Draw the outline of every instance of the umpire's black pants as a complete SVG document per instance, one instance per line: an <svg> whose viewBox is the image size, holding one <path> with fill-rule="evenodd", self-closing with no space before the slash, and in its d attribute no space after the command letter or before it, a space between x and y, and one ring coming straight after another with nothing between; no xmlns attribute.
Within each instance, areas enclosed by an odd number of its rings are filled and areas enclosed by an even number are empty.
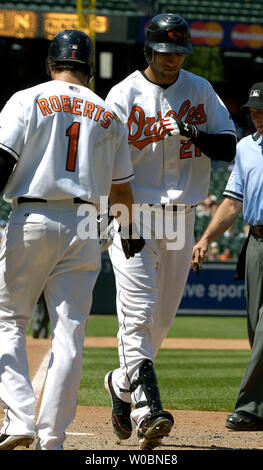
<svg viewBox="0 0 263 470"><path fill-rule="evenodd" d="M246 273L245 278L247 306L247 318L248 336L251 348L251 356L245 373L242 380L239 393L235 407L235 411L242 410L263 419L263 314L263 238L256 238L251 234L248 244L246 256Z"/></svg>

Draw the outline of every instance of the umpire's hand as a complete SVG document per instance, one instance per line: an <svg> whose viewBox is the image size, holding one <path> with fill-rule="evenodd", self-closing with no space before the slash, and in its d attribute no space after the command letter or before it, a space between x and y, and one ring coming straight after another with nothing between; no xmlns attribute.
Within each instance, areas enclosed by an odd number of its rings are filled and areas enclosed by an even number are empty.
<svg viewBox="0 0 263 470"><path fill-rule="evenodd" d="M191 267L193 268L195 273L198 274L199 270L200 269L203 262L208 249L208 242L205 237L202 237L194 246L193 248L192 255Z"/></svg>

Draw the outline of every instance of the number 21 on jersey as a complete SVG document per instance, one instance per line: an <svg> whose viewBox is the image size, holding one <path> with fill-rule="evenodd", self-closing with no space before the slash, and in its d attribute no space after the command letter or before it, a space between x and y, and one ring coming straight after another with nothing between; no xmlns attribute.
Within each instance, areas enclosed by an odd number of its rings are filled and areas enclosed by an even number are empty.
<svg viewBox="0 0 263 470"><path fill-rule="evenodd" d="M189 148L193 145L191 141L181 140L181 143L182 145L180 149L180 159L190 158L193 157L193 151ZM199 148L195 146L194 147L194 155L195 157L199 157L201 156L201 152Z"/></svg>

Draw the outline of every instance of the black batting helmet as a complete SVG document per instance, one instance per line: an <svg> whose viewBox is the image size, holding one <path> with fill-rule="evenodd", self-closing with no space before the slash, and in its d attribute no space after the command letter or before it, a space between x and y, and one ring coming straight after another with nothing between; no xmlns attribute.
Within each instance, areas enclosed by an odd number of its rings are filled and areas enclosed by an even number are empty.
<svg viewBox="0 0 263 470"><path fill-rule="evenodd" d="M170 13L163 13L155 16L150 22L147 28L144 49L145 58L149 64L153 57L153 51L171 53L190 54L194 52L190 41L190 31L188 23L185 19L178 15Z"/></svg>
<svg viewBox="0 0 263 470"><path fill-rule="evenodd" d="M56 65L67 63L77 63L85 65L89 71L89 82L92 78L94 73L93 50L93 46L92 42L90 38L87 34L82 31L73 29L67 29L63 30L56 34L50 44L48 52L48 60L52 62Z"/></svg>

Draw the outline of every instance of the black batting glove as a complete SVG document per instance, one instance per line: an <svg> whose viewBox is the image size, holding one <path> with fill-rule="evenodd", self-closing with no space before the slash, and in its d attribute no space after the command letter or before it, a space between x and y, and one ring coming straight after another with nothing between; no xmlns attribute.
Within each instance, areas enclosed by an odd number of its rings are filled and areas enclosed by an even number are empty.
<svg viewBox="0 0 263 470"><path fill-rule="evenodd" d="M127 259L131 258L129 257L134 257L136 253L139 253L143 248L145 244L145 240L138 233L136 229L134 234L134 225L131 223L130 225L122 230L121 226L119 227L118 232L120 233L121 239L122 248L126 258ZM125 231L125 234L121 233ZM131 238L134 236L136 238Z"/></svg>
<svg viewBox="0 0 263 470"><path fill-rule="evenodd" d="M196 126L183 122L176 118L169 116L157 122L157 131L161 137L165 138L172 135L184 138L184 139L189 140L194 139L198 137L199 131Z"/></svg>

